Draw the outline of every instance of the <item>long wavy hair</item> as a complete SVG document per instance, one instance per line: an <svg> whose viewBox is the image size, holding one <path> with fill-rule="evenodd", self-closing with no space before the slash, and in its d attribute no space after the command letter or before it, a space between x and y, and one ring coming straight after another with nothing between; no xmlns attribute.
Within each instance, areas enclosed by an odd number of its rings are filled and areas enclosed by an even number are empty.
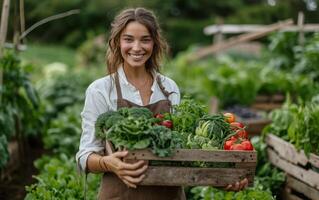
<svg viewBox="0 0 319 200"><path fill-rule="evenodd" d="M120 12L115 18L111 25L111 28L106 56L106 62L109 75L117 71L117 68L123 64L124 60L121 54L120 45L120 36L122 32L125 28L130 22L136 21L144 25L149 31L154 43L152 54L145 64L146 70L150 72L154 70L159 72L160 66L160 62L163 57L168 51L168 46L166 40L162 37L160 28L156 17L153 12L144 8L138 7L140 8L134 8L126 9Z"/></svg>

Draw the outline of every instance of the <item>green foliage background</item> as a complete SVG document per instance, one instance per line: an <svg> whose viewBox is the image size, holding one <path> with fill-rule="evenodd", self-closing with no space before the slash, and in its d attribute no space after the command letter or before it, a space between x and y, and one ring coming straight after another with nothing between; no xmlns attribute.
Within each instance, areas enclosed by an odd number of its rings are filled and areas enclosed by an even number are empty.
<svg viewBox="0 0 319 200"><path fill-rule="evenodd" d="M305 12L305 23L315 23L319 17L319 12L307 10L305 1L297 0L278 0L276 6L271 6L264 0L234 0L230 1L218 0L154 0L150 1L142 0L124 0L120 1L116 0L96 0L92 1L80 0L75 0L61 1L57 0L47 1L30 0L25 1L26 21L26 27L29 27L36 22L47 17L73 9L81 9L80 14L74 15L44 24L31 33L28 37L33 40L49 42L62 42L73 47L77 47L84 41L93 35L106 34L110 28L111 22L116 14L121 10L128 7L145 7L153 10L158 17L165 34L171 46L174 56L179 50L184 50L192 43L209 44L212 40L210 36L205 36L202 31L205 26L214 24L222 18L225 23L255 23L268 24L289 18L296 20L299 11Z"/></svg>

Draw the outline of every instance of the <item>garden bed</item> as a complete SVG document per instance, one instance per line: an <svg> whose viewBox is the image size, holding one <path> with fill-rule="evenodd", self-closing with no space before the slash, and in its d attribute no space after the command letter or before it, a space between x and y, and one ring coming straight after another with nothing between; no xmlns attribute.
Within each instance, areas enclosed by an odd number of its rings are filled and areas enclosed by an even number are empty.
<svg viewBox="0 0 319 200"><path fill-rule="evenodd" d="M299 151L290 143L272 134L268 134L266 138L266 142L268 146L267 151L269 160L272 164L286 172L291 178L287 178L287 183L288 187L292 189L301 193L307 197L313 199L319 199L319 156L311 153L308 158L305 154L303 150Z"/></svg>
<svg viewBox="0 0 319 200"><path fill-rule="evenodd" d="M251 108L259 110L267 111L268 112L275 109L282 107L283 104L285 100L285 96L281 94L275 94L273 95L258 95L255 100L255 101L251 106Z"/></svg>

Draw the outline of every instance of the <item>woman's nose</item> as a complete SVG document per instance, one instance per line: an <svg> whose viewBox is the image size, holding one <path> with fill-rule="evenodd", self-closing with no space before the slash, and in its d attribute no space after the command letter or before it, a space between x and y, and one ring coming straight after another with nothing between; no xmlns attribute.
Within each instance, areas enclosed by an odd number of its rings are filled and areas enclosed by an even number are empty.
<svg viewBox="0 0 319 200"><path fill-rule="evenodd" d="M139 41L135 41L133 44L133 45L132 49L135 50L140 50L141 48L140 42Z"/></svg>

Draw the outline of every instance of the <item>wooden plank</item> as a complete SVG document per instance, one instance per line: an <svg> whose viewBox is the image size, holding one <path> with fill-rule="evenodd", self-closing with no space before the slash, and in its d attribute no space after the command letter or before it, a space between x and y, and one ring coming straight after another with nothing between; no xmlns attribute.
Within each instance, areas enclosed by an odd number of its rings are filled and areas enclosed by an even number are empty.
<svg viewBox="0 0 319 200"><path fill-rule="evenodd" d="M149 166L145 174L146 176L141 183L141 185L157 185L180 186L206 186L223 187L241 180L246 177L247 177L251 186L253 183L254 170L245 169L223 168L193 168L177 167L173 167Z"/></svg>
<svg viewBox="0 0 319 200"><path fill-rule="evenodd" d="M288 20L281 22L280 22L266 26L264 30L258 32L254 32L242 34L238 36L232 37L224 42L222 43L217 43L217 44L202 48L188 60L193 61L218 52L226 49L235 45L245 42L257 39L262 37L272 32L282 28L290 25L294 23L292 19L288 19Z"/></svg>
<svg viewBox="0 0 319 200"><path fill-rule="evenodd" d="M298 192L303 194L309 198L313 199L314 200L319 200L319 190L317 190L310 186L295 178L289 175L287 176L286 185Z"/></svg>
<svg viewBox="0 0 319 200"><path fill-rule="evenodd" d="M309 158L309 162L315 167L319 168L319 156L311 153Z"/></svg>
<svg viewBox="0 0 319 200"><path fill-rule="evenodd" d="M282 107L282 103L264 103L256 102L258 103L254 103L251 105L251 109L252 108L259 110L270 111L275 109L280 108Z"/></svg>
<svg viewBox="0 0 319 200"><path fill-rule="evenodd" d="M280 199L287 200L303 200L303 199L293 194L292 193L291 189L289 187L285 187L282 192L282 198Z"/></svg>
<svg viewBox="0 0 319 200"><path fill-rule="evenodd" d="M319 173L316 172L310 169L308 170L304 169L285 160L285 156L281 157L273 150L271 148L267 148L268 155L269 161L273 164L286 172L291 175L308 184L313 187L317 189L319 189Z"/></svg>
<svg viewBox="0 0 319 200"><path fill-rule="evenodd" d="M195 161L218 162L248 162L257 163L257 151L234 151L216 150L212 150L190 149L176 149L172 157L165 157L161 158L153 154L149 148L144 150L136 150L130 151L126 158L126 159L149 160L156 160L179 161Z"/></svg>
<svg viewBox="0 0 319 200"><path fill-rule="evenodd" d="M235 168L250 168L254 169L255 168L257 163L244 162L242 163L235 163Z"/></svg>
<svg viewBox="0 0 319 200"><path fill-rule="evenodd" d="M242 24L244 25L238 24L225 24L223 25L213 25L205 27L203 31L205 35L212 35L217 33L228 34L234 34L248 32L259 32L265 30L265 27L267 27L267 25L249 24ZM303 31L306 32L318 32L319 30L319 24L304 24L303 27ZM294 25L292 26L288 26L281 29L281 31L286 32L295 32L300 30L299 26Z"/></svg>
<svg viewBox="0 0 319 200"><path fill-rule="evenodd" d="M302 150L299 152L297 152L297 151L293 145L291 143L287 142L280 138L272 134L268 134L266 137L266 143L270 146L282 157L291 162L295 164L299 164L298 163L304 166L308 163L308 159Z"/></svg>

